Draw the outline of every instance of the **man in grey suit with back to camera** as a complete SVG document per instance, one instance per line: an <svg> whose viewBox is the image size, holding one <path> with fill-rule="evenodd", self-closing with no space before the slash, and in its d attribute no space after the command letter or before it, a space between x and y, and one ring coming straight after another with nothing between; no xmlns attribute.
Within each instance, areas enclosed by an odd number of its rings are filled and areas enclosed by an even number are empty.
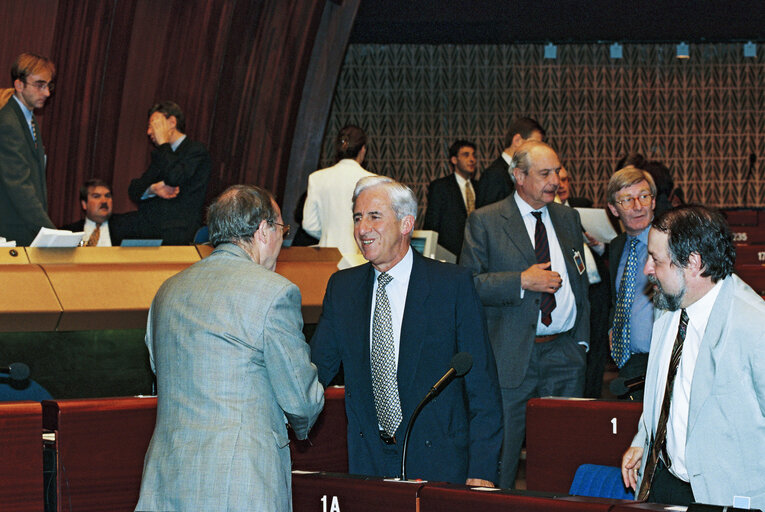
<svg viewBox="0 0 765 512"><path fill-rule="evenodd" d="M583 258L583 237L579 215L575 210L554 202L559 182L560 161L554 150L542 142L526 141L514 155L512 162L516 186L515 193L501 201L475 211L468 219L460 264L470 269L487 317L490 341L494 351L503 403L504 433L499 481L501 487L513 487L525 433L525 407L530 397L551 396L581 397L583 390L589 327L588 281Z"/></svg>
<svg viewBox="0 0 765 512"><path fill-rule="evenodd" d="M11 68L11 75L14 91L7 103L0 111L0 236L16 241L19 246L29 246L41 227L55 228L47 212L46 155L39 126L32 111L43 107L54 88L55 66L48 58L28 53L22 53Z"/></svg>
<svg viewBox="0 0 765 512"><path fill-rule="evenodd" d="M638 432L622 459L622 474L625 485L635 489L639 500L686 506L694 502L742 508L765 508L765 333L765 301L734 273L735 251L731 231L721 214L702 207L689 205L665 212L653 222L648 237L648 258L643 270L654 287L654 304L661 312L654 323L647 373L642 415L639 422Z"/></svg>
<svg viewBox="0 0 765 512"><path fill-rule="evenodd" d="M146 338L152 366L157 376L158 401L156 427L145 459L138 511L192 510L291 510L291 471L287 422L300 440L305 438L324 405L323 392L302 333L301 296L297 286L273 272L286 230L278 207L269 191L253 186L237 185L225 190L209 209L208 218L211 241L215 248L211 255L167 280L159 290L150 308Z"/></svg>

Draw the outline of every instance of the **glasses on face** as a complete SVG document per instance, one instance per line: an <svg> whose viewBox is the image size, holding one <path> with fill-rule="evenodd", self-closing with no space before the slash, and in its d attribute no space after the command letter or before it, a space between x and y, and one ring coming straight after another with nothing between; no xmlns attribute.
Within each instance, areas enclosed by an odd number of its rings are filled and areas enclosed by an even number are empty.
<svg viewBox="0 0 765 512"><path fill-rule="evenodd" d="M24 81L25 84L36 88L41 91L45 90L47 89L51 94L55 89L55 83L51 82L37 81L32 83Z"/></svg>
<svg viewBox="0 0 765 512"><path fill-rule="evenodd" d="M628 197L620 199L615 201L615 205L616 204L624 208L630 208L634 206L637 200L643 206L649 206L653 198L652 194L645 193L635 197Z"/></svg>
<svg viewBox="0 0 765 512"><path fill-rule="evenodd" d="M279 223L275 221L271 223L274 225L280 226L282 229L282 234L283 238L285 238L289 235L291 226L286 224Z"/></svg>

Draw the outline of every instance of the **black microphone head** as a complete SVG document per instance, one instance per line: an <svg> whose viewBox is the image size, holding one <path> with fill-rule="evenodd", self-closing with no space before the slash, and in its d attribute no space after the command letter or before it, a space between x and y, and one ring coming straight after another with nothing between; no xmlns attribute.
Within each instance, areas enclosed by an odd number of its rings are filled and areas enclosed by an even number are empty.
<svg viewBox="0 0 765 512"><path fill-rule="evenodd" d="M468 373L472 367L473 362L473 358L469 353L465 352L461 352L456 354L455 354L451 361L451 367L454 368L457 377L461 377Z"/></svg>
<svg viewBox="0 0 765 512"><path fill-rule="evenodd" d="M12 380L21 381L25 380L29 377L30 373L30 369L26 364L22 363L13 363L9 365L9 378Z"/></svg>
<svg viewBox="0 0 765 512"><path fill-rule="evenodd" d="M625 384L626 378L618 377L611 381L609 388L611 393L617 396L622 396L629 392L629 388Z"/></svg>

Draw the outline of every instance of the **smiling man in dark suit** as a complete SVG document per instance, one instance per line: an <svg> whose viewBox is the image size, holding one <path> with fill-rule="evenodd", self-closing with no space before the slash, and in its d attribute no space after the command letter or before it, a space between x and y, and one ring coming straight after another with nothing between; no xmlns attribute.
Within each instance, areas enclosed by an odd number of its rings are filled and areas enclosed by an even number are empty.
<svg viewBox="0 0 765 512"><path fill-rule="evenodd" d="M579 214L574 210L554 202L559 182L560 161L554 150L542 142L528 141L519 148L512 160L517 192L502 201L476 211L468 219L460 263L473 272L475 285L485 309L491 342L496 359L503 402L504 436L499 482L501 487L513 487L525 429L525 407L530 398L545 396L580 397L583 391L587 344L589 340L589 320L588 281L583 258L583 237Z"/></svg>
<svg viewBox="0 0 765 512"><path fill-rule="evenodd" d="M410 188L385 177L375 176L360 179L353 194L354 236L367 264L335 273L327 284L322 314L311 343L312 359L318 368L320 381L327 385L343 364L345 381L349 464L350 473L379 476L400 476L403 437L414 408L450 367L451 358L460 351L472 354L473 369L448 387L422 411L410 434L407 473L409 477L474 485L494 486L502 434L501 407L495 363L486 335L483 312L469 272L454 265L426 259L409 246L418 206Z"/></svg>
<svg viewBox="0 0 765 512"><path fill-rule="evenodd" d="M449 162L454 174L437 179L430 183L428 191L428 200L423 229L439 232L438 243L459 258L464 238L464 228L467 217L475 208L476 196L476 183L473 179L476 169L476 146L471 142L464 140L456 140L449 149Z"/></svg>
<svg viewBox="0 0 765 512"><path fill-rule="evenodd" d="M211 170L211 161L209 153L203 144L188 139L185 134L185 117L180 107L172 101L163 101L150 108L147 133L157 148L152 152L150 166L141 177L131 180L128 191L131 200L138 205L137 223L134 235L144 238L161 238L164 245L183 245L191 243L195 233L202 223L202 211Z"/></svg>
<svg viewBox="0 0 765 512"><path fill-rule="evenodd" d="M46 156L40 129L32 111L43 107L54 87L55 66L49 59L25 52L18 57L11 70L14 92L0 112L0 236L16 241L19 246L28 246L42 227L55 228L47 212Z"/></svg>

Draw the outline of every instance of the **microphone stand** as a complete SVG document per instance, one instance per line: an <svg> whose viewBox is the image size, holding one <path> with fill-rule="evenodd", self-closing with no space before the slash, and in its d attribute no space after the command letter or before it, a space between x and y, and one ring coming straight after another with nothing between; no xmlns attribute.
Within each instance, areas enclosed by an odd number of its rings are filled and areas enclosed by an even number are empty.
<svg viewBox="0 0 765 512"><path fill-rule="evenodd" d="M434 387L418 405L411 416L406 429L402 447L401 477L402 480L407 480L406 473L406 468L407 448L409 436L414 423L419 414L426 404L436 395Z"/></svg>

